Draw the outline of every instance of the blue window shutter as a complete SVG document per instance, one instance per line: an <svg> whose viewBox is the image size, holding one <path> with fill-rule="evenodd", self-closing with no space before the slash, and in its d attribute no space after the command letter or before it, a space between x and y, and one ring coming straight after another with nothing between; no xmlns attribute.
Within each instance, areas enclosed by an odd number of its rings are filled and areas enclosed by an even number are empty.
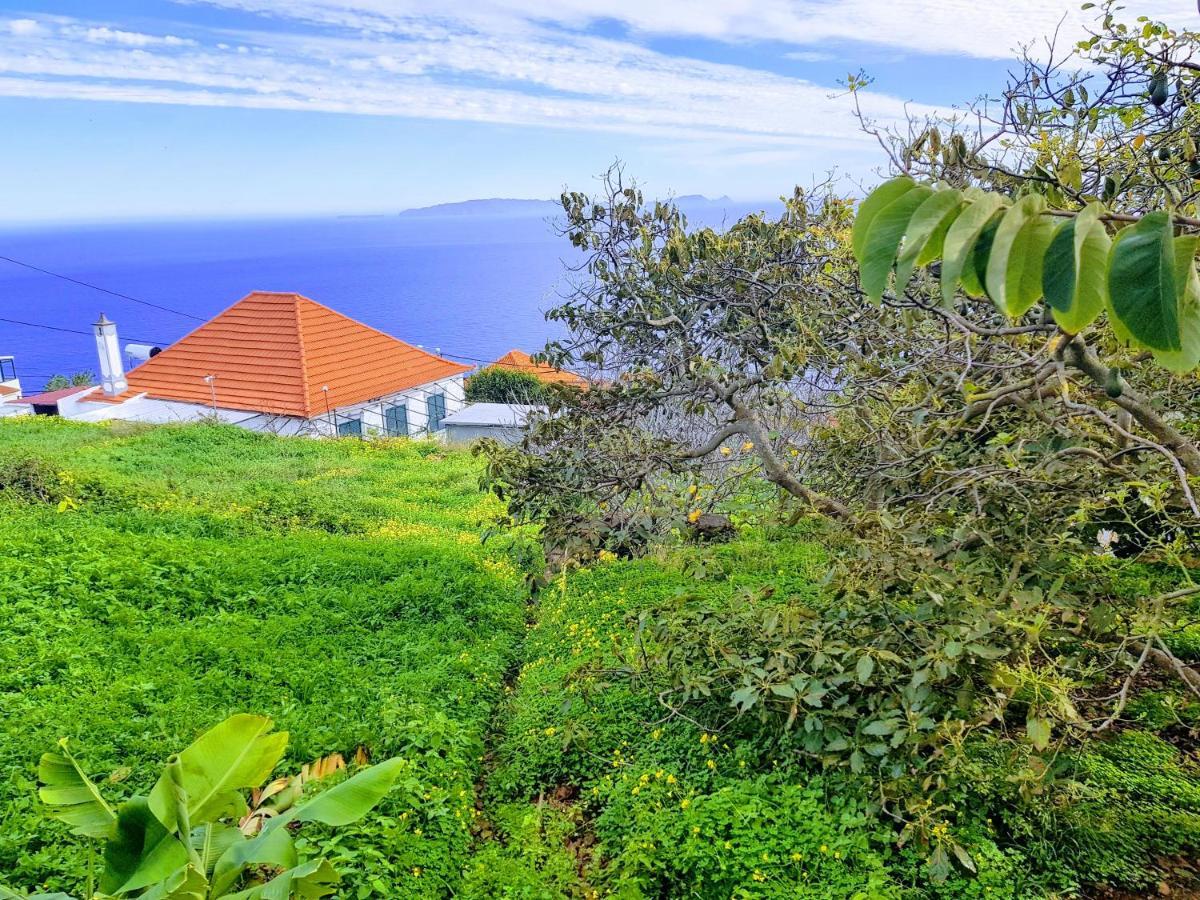
<svg viewBox="0 0 1200 900"><path fill-rule="evenodd" d="M392 437L408 435L407 408L405 404L394 404L385 409L385 431L387 435Z"/></svg>
<svg viewBox="0 0 1200 900"><path fill-rule="evenodd" d="M362 423L361 419L346 419L337 423L337 431L339 436L362 436Z"/></svg>
<svg viewBox="0 0 1200 900"><path fill-rule="evenodd" d="M433 432L438 431L442 429L442 421L445 416L445 398L444 394L434 394L429 396L427 401L428 415L428 431Z"/></svg>

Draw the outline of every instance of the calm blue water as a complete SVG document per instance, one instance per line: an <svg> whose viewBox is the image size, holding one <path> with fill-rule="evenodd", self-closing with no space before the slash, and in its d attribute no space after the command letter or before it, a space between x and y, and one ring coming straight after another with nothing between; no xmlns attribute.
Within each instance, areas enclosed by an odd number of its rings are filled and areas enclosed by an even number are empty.
<svg viewBox="0 0 1200 900"><path fill-rule="evenodd" d="M208 318L253 290L295 291L411 343L466 358L489 361L516 347L533 353L558 333L542 316L566 286L565 262L575 251L539 216L490 217L466 216L391 218L327 219L300 221L177 223L59 227L20 231L0 230L0 254L138 298ZM0 317L84 331L86 336L0 323L0 355L14 355L26 392L40 388L51 374L98 369L90 326L101 311L117 323L121 342L169 344L196 326L197 322L36 273L0 260ZM744 210L710 212L705 217L716 223Z"/></svg>

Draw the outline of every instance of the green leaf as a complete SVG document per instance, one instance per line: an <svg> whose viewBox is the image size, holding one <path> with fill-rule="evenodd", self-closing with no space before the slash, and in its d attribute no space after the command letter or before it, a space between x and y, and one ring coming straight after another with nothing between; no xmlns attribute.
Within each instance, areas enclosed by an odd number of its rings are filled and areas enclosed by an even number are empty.
<svg viewBox="0 0 1200 900"><path fill-rule="evenodd" d="M1040 272L1045 246L1038 253L1036 245L1042 238L1047 245L1055 224L1042 214L1046 200L1041 195L1031 194L1022 198L1003 215L993 241L984 280L988 295L1003 313L1013 318L1023 315L1042 294ZM1036 293L1032 297L1028 296L1027 280L1035 286ZM1037 279L1027 279L1030 268L1037 268Z"/></svg>
<svg viewBox="0 0 1200 900"><path fill-rule="evenodd" d="M1046 253L1043 266L1043 290L1059 326L1067 333L1079 333L1097 317L1104 308L1106 293L1106 270L1110 240L1099 219L1102 209L1099 204L1091 204L1074 217L1064 222L1053 235Z"/></svg>
<svg viewBox="0 0 1200 900"><path fill-rule="evenodd" d="M1026 728L1027 734L1034 747L1039 751L1044 750L1049 744L1052 731L1052 726L1049 720L1041 717L1034 716L1027 719Z"/></svg>
<svg viewBox="0 0 1200 900"><path fill-rule="evenodd" d="M189 865L138 896L137 900L205 900L209 883L202 874Z"/></svg>
<svg viewBox="0 0 1200 900"><path fill-rule="evenodd" d="M210 823L193 829L191 837L192 845L198 853L206 875L212 873L216 863L231 846L247 840L238 827L217 823Z"/></svg>
<svg viewBox="0 0 1200 900"><path fill-rule="evenodd" d="M916 183L907 176L901 176L879 185L859 205L852 234L852 249L861 266L866 245L868 233L873 220L884 208L914 187Z"/></svg>
<svg viewBox="0 0 1200 900"><path fill-rule="evenodd" d="M867 724L863 729L863 733L878 736L884 736L890 734L895 731L897 722L890 720L876 720Z"/></svg>
<svg viewBox="0 0 1200 900"><path fill-rule="evenodd" d="M931 188L924 185L913 187L878 213L873 220L866 238L863 254L860 259L861 279L863 290L872 302L878 303L887 287L888 277L892 270L900 244L911 219L918 208L933 192Z"/></svg>
<svg viewBox="0 0 1200 900"><path fill-rule="evenodd" d="M1146 215L1141 221L1121 231L1110 251L1108 286L1110 312L1135 343L1152 350L1177 351L1182 349L1179 319L1179 297L1175 280L1175 249L1170 215L1162 210Z"/></svg>
<svg viewBox="0 0 1200 900"><path fill-rule="evenodd" d="M965 292L970 296L978 298L986 295L985 278L994 240L1000 224L1002 215L995 215L980 233L971 252L971 256L962 273L961 284Z"/></svg>
<svg viewBox="0 0 1200 900"><path fill-rule="evenodd" d="M258 786L270 775L286 748L288 737L286 732L271 734L272 722L268 717L240 714L231 717L203 734L179 756L182 772L182 783L188 798L188 809L191 826L202 825L226 815L235 815L245 810L245 801L237 791ZM176 820L169 780L164 772L150 795L150 804L156 816L169 828L173 828Z"/></svg>
<svg viewBox="0 0 1200 900"><path fill-rule="evenodd" d="M146 798L134 797L121 807L117 816L115 834L105 846L105 867L100 883L101 891L108 894L125 893L144 888L168 878L186 866L188 859L188 850L161 822L154 814Z"/></svg>
<svg viewBox="0 0 1200 900"><path fill-rule="evenodd" d="M953 303L956 290L968 262L974 262L973 253L977 239L1004 202L998 194L985 193L976 197L955 220L947 232L944 244L941 278L943 300L948 305Z"/></svg>
<svg viewBox="0 0 1200 900"><path fill-rule="evenodd" d="M49 815L70 825L73 834L95 838L104 838L110 835L117 815L67 749L66 738L59 741L61 754L47 753L42 756L39 764L38 777L42 786L39 790L39 797L49 808Z"/></svg>
<svg viewBox="0 0 1200 900"><path fill-rule="evenodd" d="M340 877L329 862L323 859L316 859L285 871L277 875L267 883L228 896L230 900L290 900L295 897L299 900L308 900L327 896L335 892Z"/></svg>
<svg viewBox="0 0 1200 900"><path fill-rule="evenodd" d="M1180 292L1179 303L1179 322L1181 345L1180 351L1153 351L1154 358L1159 364L1171 371L1182 374L1189 372L1200 365L1200 278L1195 265L1194 258L1200 238L1193 236L1181 236L1174 239L1176 265L1175 272L1176 285Z"/></svg>
<svg viewBox="0 0 1200 900"><path fill-rule="evenodd" d="M212 894L214 898L221 897L236 884L241 875L248 866L263 865L286 870L297 865L298 859L293 840L287 828L266 828L254 838L235 842L220 856L214 868L212 878Z"/></svg>
<svg viewBox="0 0 1200 900"><path fill-rule="evenodd" d="M961 193L955 190L937 190L927 197L913 215L904 236L904 242L896 262L896 283L898 287L906 285L915 265L922 265L940 256L946 233L963 208L963 199Z"/></svg>
<svg viewBox="0 0 1200 900"><path fill-rule="evenodd" d="M866 683L871 677L875 668L875 662L872 656L863 654L858 660L856 666L856 672L859 683Z"/></svg>
<svg viewBox="0 0 1200 900"><path fill-rule="evenodd" d="M370 811L389 791L407 764L403 757L393 757L359 772L342 783L318 795L271 822L269 827L277 827L281 820L304 822L317 822L332 826L341 826L353 823Z"/></svg>

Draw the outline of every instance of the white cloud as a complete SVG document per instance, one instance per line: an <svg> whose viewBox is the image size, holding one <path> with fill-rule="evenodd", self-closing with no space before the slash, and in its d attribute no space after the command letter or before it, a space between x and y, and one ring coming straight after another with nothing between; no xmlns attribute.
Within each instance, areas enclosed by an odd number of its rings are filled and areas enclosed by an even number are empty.
<svg viewBox="0 0 1200 900"><path fill-rule="evenodd" d="M609 40L532 25L497 32L431 19L365 35L322 29L196 33L196 41L122 31L103 24L59 20L52 35L0 43L1 92L8 95L321 111L603 131L660 137L678 141L725 141L739 146L770 150L815 146L851 146L864 142L844 100L831 98L828 87L763 71L664 55L627 41ZM905 113L899 100L868 92L862 102L871 116L899 120Z"/></svg>
<svg viewBox="0 0 1200 900"><path fill-rule="evenodd" d="M29 36L38 34L42 31L42 27L40 23L32 19L25 18L10 20L4 23L10 33L14 35L23 36Z"/></svg>
<svg viewBox="0 0 1200 900"><path fill-rule="evenodd" d="M491 31L520 29L534 23L552 23L573 29L601 20L616 20L636 32L652 35L688 36L728 42L761 40L808 46L845 41L859 41L904 49L917 54L948 54L1000 59L1011 57L1017 46L1039 40L1061 27L1066 38L1074 39L1094 14L1081 10L1078 0L854 0L577 0L479 0L449 4L441 0L175 0L247 10L284 18L300 19L386 33L406 32L419 22L452 20ZM1193 23L1195 6L1187 0L1139 0L1136 13L1181 24Z"/></svg>
<svg viewBox="0 0 1200 900"><path fill-rule="evenodd" d="M176 47L195 45L196 41L180 38L170 34L161 36L115 29L105 26L94 26L83 29L83 35L86 40L93 43L109 43L137 47L145 47L158 45Z"/></svg>

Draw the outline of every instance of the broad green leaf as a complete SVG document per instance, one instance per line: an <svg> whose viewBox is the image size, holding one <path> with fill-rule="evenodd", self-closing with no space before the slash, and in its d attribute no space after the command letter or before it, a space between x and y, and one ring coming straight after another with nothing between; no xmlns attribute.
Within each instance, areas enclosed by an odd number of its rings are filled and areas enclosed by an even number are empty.
<svg viewBox="0 0 1200 900"><path fill-rule="evenodd" d="M50 815L70 825L73 834L95 838L106 838L111 832L117 815L67 749L66 738L59 741L61 754L47 753L41 757L38 773L40 783L39 798L48 806Z"/></svg>
<svg viewBox="0 0 1200 900"><path fill-rule="evenodd" d="M863 255L860 259L862 288L872 302L878 303L887 287L888 277L892 270L901 241L915 212L922 203L933 193L931 188L921 185L909 190L878 213L873 220L866 238ZM903 285L897 284L897 290L901 289Z"/></svg>
<svg viewBox="0 0 1200 900"><path fill-rule="evenodd" d="M335 892L340 877L334 868L325 859L316 859L280 873L267 883L227 896L232 900L290 900L295 897L299 900L310 900L327 896Z"/></svg>
<svg viewBox="0 0 1200 900"><path fill-rule="evenodd" d="M986 295L985 278L994 240L1001 221L1001 215L995 215L986 225L975 242L968 264L964 268L961 278L961 284L965 292L972 297L982 297Z"/></svg>
<svg viewBox="0 0 1200 900"><path fill-rule="evenodd" d="M166 879L185 867L188 862L188 851L178 838L168 830L154 814L146 798L136 796L121 806L117 816L115 834L105 845L105 867L100 883L101 890L108 894L125 893L144 888Z"/></svg>
<svg viewBox="0 0 1200 900"><path fill-rule="evenodd" d="M264 865L279 869L289 869L297 865L298 859L292 838L287 828L265 828L255 838L236 841L229 846L216 862L212 876L212 897L221 897L236 884L241 875L248 866Z"/></svg>
<svg viewBox="0 0 1200 900"><path fill-rule="evenodd" d="M1040 276L1037 280L1037 295L1015 313L1011 310L1022 306L1022 283L1026 272L1031 265L1036 265L1040 274L1041 256L1031 257L1029 244L1037 231L1029 226L1045 221L1046 217L1041 214L1045 207L1045 200L1041 195L1031 194L1022 198L1004 214L994 236L985 277L985 286L988 294L1000 311L1013 318L1022 315L1041 294Z"/></svg>
<svg viewBox="0 0 1200 900"><path fill-rule="evenodd" d="M906 285L915 265L921 265L940 256L946 233L962 208L963 200L961 193L955 190L936 190L932 195L928 196L916 211L910 221L904 237L904 241L896 263L896 283L898 287Z"/></svg>
<svg viewBox="0 0 1200 900"><path fill-rule="evenodd" d="M856 672L857 678L860 683L866 683L871 677L875 668L875 660L869 655L865 654L858 659L856 666Z"/></svg>
<svg viewBox="0 0 1200 900"><path fill-rule="evenodd" d="M1159 364L1171 371L1182 374L1192 371L1200 364L1200 278L1195 265L1195 255L1200 238L1193 236L1179 236L1174 239L1175 259L1175 279L1179 297L1179 322L1181 349L1177 351L1153 351L1154 358Z"/></svg>
<svg viewBox="0 0 1200 900"><path fill-rule="evenodd" d="M1175 280L1175 252L1171 219L1168 213L1160 211L1148 214L1139 222L1122 230L1110 250L1108 285L1110 312L1136 343L1149 349L1161 351L1178 351L1182 349L1179 321L1179 297Z"/></svg>
<svg viewBox="0 0 1200 900"><path fill-rule="evenodd" d="M192 827L205 824L227 814L234 816L245 809L245 800L237 791L258 786L270 775L286 748L288 737L286 732L270 733L273 723L268 717L240 714L231 717L203 734L179 756L182 769L183 786L187 794L189 816ZM169 828L174 828L176 818L168 776L163 773L150 796L150 804L156 816Z"/></svg>
<svg viewBox="0 0 1200 900"><path fill-rule="evenodd" d="M1044 750L1049 744L1052 731L1050 720L1040 717L1034 716L1027 719L1026 728L1028 737L1035 748L1039 751Z"/></svg>
<svg viewBox="0 0 1200 900"><path fill-rule="evenodd" d="M218 859L232 846L247 840L238 827L217 823L211 823L193 829L191 837L193 846L198 853L203 866L203 872L207 875L212 873Z"/></svg>
<svg viewBox="0 0 1200 900"><path fill-rule="evenodd" d="M1103 311L1106 294L1106 269L1110 240L1099 219L1102 209L1098 204L1091 204L1074 217L1064 222L1052 237L1044 259L1042 277L1045 296L1052 309L1056 321L1065 332L1075 334L1087 327Z"/></svg>
<svg viewBox="0 0 1200 900"><path fill-rule="evenodd" d="M1043 295L1043 263L1057 224L1048 216L1038 216L1029 222L1019 233L1010 253L1010 265L1009 272L1012 282L1006 286L1005 298L1008 314L1014 318L1024 315Z"/></svg>
<svg viewBox="0 0 1200 900"><path fill-rule="evenodd" d="M189 865L138 896L137 900L206 900L208 883L204 876Z"/></svg>
<svg viewBox="0 0 1200 900"><path fill-rule="evenodd" d="M393 757L359 772L342 783L320 794L271 822L269 827L276 827L281 821L318 822L326 825L341 826L353 823L370 811L389 791L407 764L405 758Z"/></svg>
<svg viewBox="0 0 1200 900"><path fill-rule="evenodd" d="M879 185L859 204L852 233L852 248L856 258L861 265L866 244L867 235L873 220L884 208L914 187L916 183L907 176L901 176Z"/></svg>
<svg viewBox="0 0 1200 900"><path fill-rule="evenodd" d="M948 306L953 303L956 290L966 266L974 261L975 242L992 218L1003 205L1003 200L998 194L982 194L966 207L949 228L944 241L941 280L943 299Z"/></svg>

